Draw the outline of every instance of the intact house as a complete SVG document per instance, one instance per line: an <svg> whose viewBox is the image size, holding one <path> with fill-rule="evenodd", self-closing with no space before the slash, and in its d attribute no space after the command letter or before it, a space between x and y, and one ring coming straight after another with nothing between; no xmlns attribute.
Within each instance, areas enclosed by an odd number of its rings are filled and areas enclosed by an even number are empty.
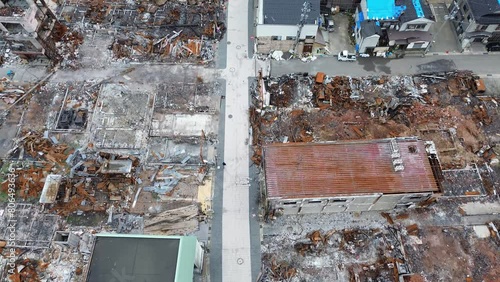
<svg viewBox="0 0 500 282"><path fill-rule="evenodd" d="M55 26L59 24L55 16L43 0L26 0L12 1L0 0L0 21L1 39L9 44L13 53L26 58L41 56L45 56L53 60L58 60L60 59L55 46L54 32Z"/></svg>
<svg viewBox="0 0 500 282"><path fill-rule="evenodd" d="M423 0L398 0L394 1L380 0L362 0L355 13L355 20L354 35L356 42L356 52L363 54L368 54L374 56L386 56L391 53L398 55L414 53L426 53L432 41L432 36L429 31L434 21L434 17L428 4Z"/></svg>
<svg viewBox="0 0 500 282"><path fill-rule="evenodd" d="M450 10L454 12L455 16L452 22L456 32L459 41L461 45L462 50L470 48L474 45L483 48L489 51L492 49L492 46L500 46L500 0L494 0L473 1L465 0L457 0L456 5L450 6Z"/></svg>
<svg viewBox="0 0 500 282"><path fill-rule="evenodd" d="M320 0L259 0L256 18L256 52L262 54L268 54L274 51L280 51L287 52L292 50L299 54L312 54L316 42L317 49L325 45L322 34L317 37L318 33L322 33L319 28L320 20Z"/></svg>
<svg viewBox="0 0 500 282"><path fill-rule="evenodd" d="M440 194L440 182L443 178L438 157L433 142L425 142L416 138L397 138L395 139L384 139L326 143L289 143L271 144L263 147L265 178L261 193L265 198L264 202L267 214L292 214L379 211L390 210L399 207L409 207L427 200L434 194Z"/></svg>

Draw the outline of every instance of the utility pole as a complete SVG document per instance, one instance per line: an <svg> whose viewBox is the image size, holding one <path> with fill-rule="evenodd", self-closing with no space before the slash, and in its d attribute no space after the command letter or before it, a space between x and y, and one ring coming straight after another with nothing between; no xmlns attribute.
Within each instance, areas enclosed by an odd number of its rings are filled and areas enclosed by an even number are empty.
<svg viewBox="0 0 500 282"><path fill-rule="evenodd" d="M301 17L298 26L297 35L295 39L295 42L293 46L293 52L296 53L297 51L296 49L298 44L301 32L304 25L307 19L308 19L309 13L311 10L311 6L312 6L310 2L305 1L303 4L301 11Z"/></svg>
<svg viewBox="0 0 500 282"><path fill-rule="evenodd" d="M444 20L437 32L435 34L434 33L432 37L431 46L435 41L435 39L437 36L441 31L446 23L450 20L454 20L457 13L458 13L459 9L459 7L456 1L453 1L452 6L453 4L453 8L448 14L444 16ZM427 48L426 52L430 49L430 48L431 47Z"/></svg>

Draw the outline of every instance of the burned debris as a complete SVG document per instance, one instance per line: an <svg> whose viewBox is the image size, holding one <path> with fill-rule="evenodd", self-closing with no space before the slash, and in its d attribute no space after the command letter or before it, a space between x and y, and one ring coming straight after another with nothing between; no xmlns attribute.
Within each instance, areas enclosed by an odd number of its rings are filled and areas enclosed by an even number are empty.
<svg viewBox="0 0 500 282"><path fill-rule="evenodd" d="M286 279L293 281L409 281L418 278L423 279L416 281L439 280L460 280L465 278L494 280L500 261L493 254L500 249L496 235L497 223L493 223L470 226L449 226L460 222L460 218L453 217L446 219L446 226L435 226L433 220L441 220L422 211L411 210L409 211L394 211L385 215L391 218L392 224L379 214L344 214L338 213L311 217L306 215L281 218L272 224L264 225L264 238L261 246L262 258L261 281L282 281ZM453 208L448 201L443 206L433 207L440 213L454 213ZM436 261L436 257L448 257L448 259Z"/></svg>
<svg viewBox="0 0 500 282"><path fill-rule="evenodd" d="M165 62L182 61L198 63L209 63L214 59L217 43L225 33L224 13L225 5L224 1L159 1L150 3L90 1L64 1L60 3L47 5L45 1L40 1L40 6L29 0L3 6L0 15L0 20L4 37L10 48L6 51L8 59L13 62L17 55L22 59L30 59L45 55L55 64L61 63L61 67L75 69L81 67L82 53L79 48L83 46L83 54L92 49L97 52L96 43L108 42L108 52L115 60L138 61L161 61Z"/></svg>
<svg viewBox="0 0 500 282"><path fill-rule="evenodd" d="M485 247L498 252L492 203L498 192L493 183L499 184L498 149L499 120L497 96L487 93L484 81L468 70L401 76L354 77L299 73L275 77L258 77L253 86L253 106L249 113L252 134L253 162L261 168L261 207L264 221L262 251L262 281L383 281L488 280L495 276L499 263ZM437 186L432 195L411 195L411 189L401 194L390 193L390 197L372 201L371 197L379 197L381 189L394 189L398 184L369 179L372 175L386 179L403 171L406 184L413 170L423 171L413 157L425 151L424 165L429 167L430 183ZM480 215L458 208L461 203L469 203L484 211ZM440 257L449 252L453 254L447 263L433 262L433 258ZM371 175L373 170L386 164L392 169ZM420 174L414 187L427 185ZM381 151L388 154L387 161L377 160ZM365 183L376 183L376 187L363 190ZM364 150L366 144L378 144L376 148ZM400 145L409 140L424 143ZM382 142L392 143L384 150ZM404 161L406 153L413 161ZM344 149L334 153L337 147Z"/></svg>
<svg viewBox="0 0 500 282"><path fill-rule="evenodd" d="M250 115L254 136L254 145L272 143L326 141L372 139L414 136L435 142L442 166L446 169L463 168L466 164L479 163L496 163L496 158L487 150L496 144L488 144L487 131L497 132L499 126L494 122L499 118L496 109L497 102L494 97L481 96L485 86L480 78L469 72L463 71L409 76L390 76L355 78L351 77L329 77L319 73L315 76L307 74L295 74L274 78L261 78L256 85L254 95L256 109L252 110ZM253 159L258 160L259 148Z"/></svg>
<svg viewBox="0 0 500 282"><path fill-rule="evenodd" d="M211 215L211 193L213 176L217 163L217 125L221 95L219 84L212 79L195 75L185 76L182 81L172 79L171 88L166 83L148 86L134 82L110 82L106 80L94 80L71 82L48 82L19 86L5 79L5 89L17 89L14 103L28 91L34 93L12 107L1 129L13 135L12 142L3 144L7 149L2 156L0 179L0 195L7 195L9 188L8 173L15 174L17 211L20 217L17 226L19 243L15 247L18 254L16 263L17 273L9 274L10 280L20 277L21 281L39 281L26 278L43 279L48 278L64 280L72 276L83 279L86 274L95 233L110 232L133 234L182 235L201 233L202 242L207 242L208 223ZM1 268L0 279L6 278L8 273ZM134 76L132 69L121 75ZM8 224L3 216L0 226ZM6 103L2 109L12 106Z"/></svg>

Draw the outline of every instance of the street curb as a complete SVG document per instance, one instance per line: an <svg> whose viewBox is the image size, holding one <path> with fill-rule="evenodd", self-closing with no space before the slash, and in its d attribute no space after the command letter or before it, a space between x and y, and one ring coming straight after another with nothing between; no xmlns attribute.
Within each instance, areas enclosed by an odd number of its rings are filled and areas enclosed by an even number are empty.
<svg viewBox="0 0 500 282"><path fill-rule="evenodd" d="M461 52L463 53L457 52L431 52L428 53L424 55L426 56L430 56L428 55L437 56L453 56L457 55L468 56L468 55L473 56L490 55L488 56L500 56L500 52L496 53L488 52Z"/></svg>

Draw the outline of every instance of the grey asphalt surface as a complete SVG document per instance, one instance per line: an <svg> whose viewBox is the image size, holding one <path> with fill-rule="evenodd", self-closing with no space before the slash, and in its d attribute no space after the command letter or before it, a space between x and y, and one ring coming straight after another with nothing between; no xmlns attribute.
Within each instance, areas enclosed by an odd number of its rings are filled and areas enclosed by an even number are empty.
<svg viewBox="0 0 500 282"><path fill-rule="evenodd" d="M219 120L217 152L217 162L213 191L212 205L213 209L213 215L211 223L209 254L210 276L210 281L222 281L222 220L223 206L222 202L223 198L223 190L224 168L223 164L224 158L224 146L225 140L224 136L225 126L225 99L221 99ZM218 81L222 89L223 96L225 94L226 80L220 79ZM221 169L217 169L218 165Z"/></svg>
<svg viewBox="0 0 500 282"><path fill-rule="evenodd" d="M340 62L335 58L326 57L320 58L312 62L306 63L299 60L279 61L271 61L271 76L279 76L285 74L300 72L308 72L312 74L319 72L323 72L329 75L341 75L358 76L381 75L392 75L413 74L454 70L470 70L479 75L496 74L500 74L500 54L490 55L428 55L424 57L407 57L399 59L373 58L358 58L358 62Z"/></svg>
<svg viewBox="0 0 500 282"><path fill-rule="evenodd" d="M259 172L258 168L251 160L253 150L250 147L250 155L248 156L249 164L249 182L250 186L249 197L250 230L251 258L252 281L256 281L260 272L261 266L261 232L259 214L260 189L259 178ZM257 83L257 78L249 78L249 85ZM251 105L251 89L249 89L249 95L248 97Z"/></svg>
<svg viewBox="0 0 500 282"><path fill-rule="evenodd" d="M437 3L435 4L431 4L431 8L436 18L436 22L432 25L429 31L432 35L433 41L429 50L429 54L440 52L460 52L461 48L456 36L453 25L451 20L446 20L445 16L449 15L449 11L445 3Z"/></svg>

